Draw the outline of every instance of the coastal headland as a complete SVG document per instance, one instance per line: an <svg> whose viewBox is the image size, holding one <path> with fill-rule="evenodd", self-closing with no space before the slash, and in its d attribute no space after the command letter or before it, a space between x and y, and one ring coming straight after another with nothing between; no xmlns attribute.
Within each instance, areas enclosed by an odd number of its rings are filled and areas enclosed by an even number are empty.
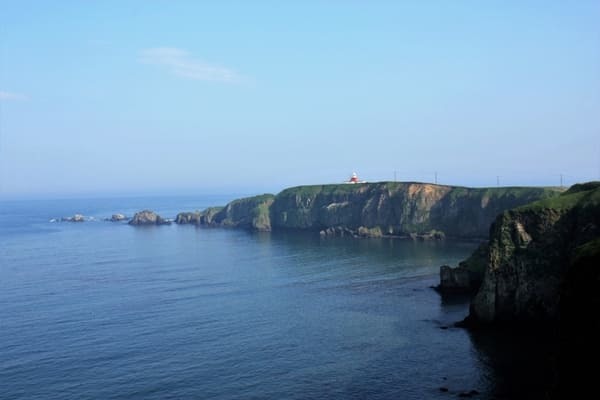
<svg viewBox="0 0 600 400"><path fill-rule="evenodd" d="M181 224L192 224L208 226L235 227L259 231L284 230L304 230L318 232L323 236L338 235L348 235L366 237L403 237L417 239L440 239L446 237L466 239L483 239L487 237L490 225L496 216L503 211L539 200L557 197L562 190L555 188L528 187L471 188L412 182L380 182L372 183L316 185L292 187L284 190L277 195L267 194L235 200L223 207L211 208L202 211L184 212L177 215L175 222Z"/></svg>

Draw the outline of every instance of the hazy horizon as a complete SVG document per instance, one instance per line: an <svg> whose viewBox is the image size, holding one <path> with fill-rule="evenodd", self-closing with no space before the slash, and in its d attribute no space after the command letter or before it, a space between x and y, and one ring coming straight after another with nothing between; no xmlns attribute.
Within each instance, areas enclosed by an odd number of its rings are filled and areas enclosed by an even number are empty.
<svg viewBox="0 0 600 400"><path fill-rule="evenodd" d="M275 193L289 186L343 182L355 171L366 181L425 181L464 186L559 186L580 182L600 179L600 3L596 1L565 2L338 2L224 2L205 4L197 2L10 2L0 0L0 199L103 196Z"/></svg>

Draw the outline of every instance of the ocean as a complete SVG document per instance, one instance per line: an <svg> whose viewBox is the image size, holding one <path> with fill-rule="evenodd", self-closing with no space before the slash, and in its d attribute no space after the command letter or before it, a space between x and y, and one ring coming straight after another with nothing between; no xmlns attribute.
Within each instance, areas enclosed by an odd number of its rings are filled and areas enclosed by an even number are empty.
<svg viewBox="0 0 600 400"><path fill-rule="evenodd" d="M254 233L241 230L187 226L132 227L125 223L102 220L118 212L128 215L147 207L170 219L180 212L224 204L235 196L124 198L17 201L0 201L0 399L447 399L468 393L481 399L534 395L545 373L534 370L544 363L543 356L532 357L536 339L512 334L476 334L452 325L468 314L468 298L444 300L430 287L438 283L439 265L456 265L478 245L473 242L417 242L395 239L320 238L318 234L290 232ZM91 220L80 223L50 221L80 213Z"/></svg>

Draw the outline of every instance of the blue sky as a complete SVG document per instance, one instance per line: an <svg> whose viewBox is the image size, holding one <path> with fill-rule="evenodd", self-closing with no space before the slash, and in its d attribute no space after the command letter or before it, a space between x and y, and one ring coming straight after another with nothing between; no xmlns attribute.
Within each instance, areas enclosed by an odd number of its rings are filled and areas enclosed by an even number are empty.
<svg viewBox="0 0 600 400"><path fill-rule="evenodd" d="M600 1L555 2L549 1L394 1L210 2L188 1L0 1L0 197L59 196L100 194L239 193L276 192L287 186L343 181L355 170L365 180L404 180L433 181L436 170L440 183L495 187L498 175L502 185L558 185L562 173L565 184L600 178L600 10Z"/></svg>

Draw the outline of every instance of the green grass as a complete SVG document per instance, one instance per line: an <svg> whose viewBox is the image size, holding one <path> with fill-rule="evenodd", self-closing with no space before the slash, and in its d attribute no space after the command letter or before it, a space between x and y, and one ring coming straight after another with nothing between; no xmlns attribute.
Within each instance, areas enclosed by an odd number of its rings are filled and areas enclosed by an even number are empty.
<svg viewBox="0 0 600 400"><path fill-rule="evenodd" d="M384 188L393 191L412 184L430 184L416 182L398 182L385 181L378 182L355 184L346 184L306 185L288 188L279 193L278 196L315 196L319 194L347 194L364 190L365 185L369 191L374 188ZM493 197L513 196L517 197L528 196L540 198L540 196L550 198L558 195L562 189L549 187L510 187L488 188L471 188L459 186L436 185L432 184L431 185L437 186L450 187L449 197L456 198L476 193Z"/></svg>
<svg viewBox="0 0 600 400"><path fill-rule="evenodd" d="M249 197L234 200L230 203L228 204L234 205L236 204L249 203L257 204L262 203L273 199L276 197L272 194L264 194L260 195Z"/></svg>
<svg viewBox="0 0 600 400"><path fill-rule="evenodd" d="M584 191L588 191L600 188L600 181L593 181L589 182L580 184L576 184L570 187L565 193L566 194L570 194L579 192Z"/></svg>
<svg viewBox="0 0 600 400"><path fill-rule="evenodd" d="M578 184L573 186L559 196L548 198L517 208L518 211L529 211L527 210L538 211L544 209L550 209L565 210L577 207L583 207L596 206L600 205L600 182L588 182L590 183Z"/></svg>
<svg viewBox="0 0 600 400"><path fill-rule="evenodd" d="M298 195L303 197L310 196L315 196L322 193L325 194L337 194L335 193L344 194L357 192L366 186L370 188L374 184L364 183L361 184L339 184L317 185L310 185L288 188L279 193L278 196L294 196Z"/></svg>

